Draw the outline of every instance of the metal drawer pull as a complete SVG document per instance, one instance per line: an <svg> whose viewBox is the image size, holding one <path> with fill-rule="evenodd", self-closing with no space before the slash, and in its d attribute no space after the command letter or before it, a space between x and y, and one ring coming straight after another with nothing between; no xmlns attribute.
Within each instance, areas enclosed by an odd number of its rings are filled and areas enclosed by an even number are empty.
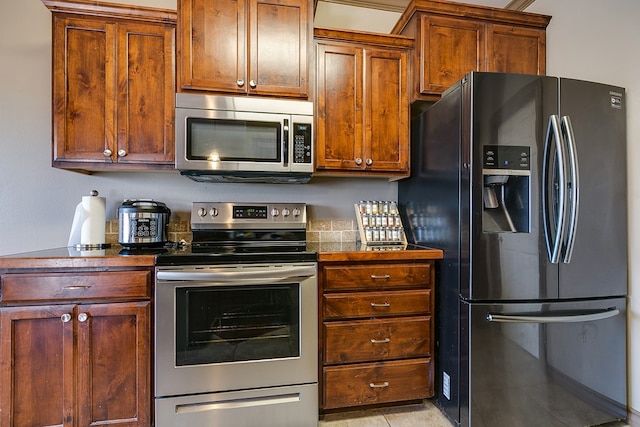
<svg viewBox="0 0 640 427"><path fill-rule="evenodd" d="M85 313L80 313L78 316L78 320L81 322L84 322L88 319L88 315Z"/></svg>
<svg viewBox="0 0 640 427"><path fill-rule="evenodd" d="M390 277L389 273L384 275L370 275L371 279L389 279Z"/></svg>
<svg viewBox="0 0 640 427"><path fill-rule="evenodd" d="M89 289L92 287L90 286L66 286L62 288L66 290L76 290Z"/></svg>
<svg viewBox="0 0 640 427"><path fill-rule="evenodd" d="M61 315L61 321L64 323L68 323L71 319L71 315L67 313Z"/></svg>
<svg viewBox="0 0 640 427"><path fill-rule="evenodd" d="M390 342L390 338L386 338L384 339L380 340L374 339L370 339L371 343L388 343Z"/></svg>
<svg viewBox="0 0 640 427"><path fill-rule="evenodd" d="M384 303L371 303L371 307L390 307L390 303L386 302Z"/></svg>
<svg viewBox="0 0 640 427"><path fill-rule="evenodd" d="M370 388L384 388L389 386L389 382L386 381L380 384L370 383Z"/></svg>

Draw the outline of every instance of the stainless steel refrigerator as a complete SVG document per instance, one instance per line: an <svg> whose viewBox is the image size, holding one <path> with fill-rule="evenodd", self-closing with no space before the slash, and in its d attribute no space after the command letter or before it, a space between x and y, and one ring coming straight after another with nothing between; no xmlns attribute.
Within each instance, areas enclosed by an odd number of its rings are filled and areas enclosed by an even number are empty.
<svg viewBox="0 0 640 427"><path fill-rule="evenodd" d="M564 78L494 73L471 73L444 93L441 99L412 120L412 176L398 183L399 203L409 242L442 248L445 254L437 270L436 399L442 410L456 424L475 427L558 426L595 425L627 417L626 314L627 276L627 238L625 89L618 87Z"/></svg>

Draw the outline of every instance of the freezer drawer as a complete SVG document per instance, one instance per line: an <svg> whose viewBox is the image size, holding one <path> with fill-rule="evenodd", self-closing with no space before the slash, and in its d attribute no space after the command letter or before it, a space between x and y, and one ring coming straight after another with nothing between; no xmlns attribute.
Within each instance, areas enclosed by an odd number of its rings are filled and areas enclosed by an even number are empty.
<svg viewBox="0 0 640 427"><path fill-rule="evenodd" d="M625 297L591 301L524 304L463 304L462 313L468 315L469 328L462 337L469 345L468 366L461 366L461 424L476 427L531 426L531 419L541 426L573 426L596 425L626 417L626 302Z"/></svg>

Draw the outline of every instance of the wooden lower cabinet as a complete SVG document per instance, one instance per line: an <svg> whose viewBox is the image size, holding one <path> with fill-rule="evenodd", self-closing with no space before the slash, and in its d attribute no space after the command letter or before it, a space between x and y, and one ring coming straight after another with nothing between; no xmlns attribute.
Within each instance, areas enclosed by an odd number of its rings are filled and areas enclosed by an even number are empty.
<svg viewBox="0 0 640 427"><path fill-rule="evenodd" d="M319 332L321 353L320 382L321 391L320 406L323 410L415 400L432 397L434 393L434 368L433 364L434 334L433 318L434 308L434 269L432 260L398 261L383 262L382 257L374 262L320 262L321 321L322 325Z"/></svg>
<svg viewBox="0 0 640 427"><path fill-rule="evenodd" d="M151 341L150 308L151 271L128 271L133 287L139 289L140 280L146 281L146 296L141 299L136 290L134 298L118 285L122 278L122 271L115 274L115 286L109 282L109 272L83 273L4 274L0 276L0 285L7 283L9 289L25 280L35 286L25 286L22 296L0 302L0 426L86 426L107 424L113 426L151 426ZM52 302L49 295L39 301L37 291L46 288L37 284L61 285L71 294L66 301ZM101 283L113 291L111 295L103 292L101 298L85 300L88 295L95 294Z"/></svg>
<svg viewBox="0 0 640 427"><path fill-rule="evenodd" d="M323 369L324 393L324 409L331 409L352 406L368 405L403 401L434 396L429 390L433 388L432 360L427 358L418 359L373 363L327 367Z"/></svg>

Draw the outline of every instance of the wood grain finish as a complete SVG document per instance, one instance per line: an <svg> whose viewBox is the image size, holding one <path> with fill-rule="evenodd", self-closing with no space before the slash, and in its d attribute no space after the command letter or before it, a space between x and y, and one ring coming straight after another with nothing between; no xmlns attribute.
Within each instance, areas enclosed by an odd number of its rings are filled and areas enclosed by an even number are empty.
<svg viewBox="0 0 640 427"><path fill-rule="evenodd" d="M427 356L431 354L431 343L429 338L431 334L431 318L414 316L408 318L338 321L324 323L325 351L324 361L328 364L362 362Z"/></svg>
<svg viewBox="0 0 640 427"><path fill-rule="evenodd" d="M403 401L431 397L433 393L433 372L432 359L419 359L388 362L325 367L322 373L323 381L326 386L323 390L324 409L329 409Z"/></svg>
<svg viewBox="0 0 640 427"><path fill-rule="evenodd" d="M435 277L433 260L398 259L396 254L390 253L390 259L384 260L384 254L372 261L349 261L350 254L345 254L340 260L335 253L335 261L319 261L320 320L319 343L320 364L319 369L321 400L320 406L323 410L425 398L434 395L433 368L434 329L433 325Z"/></svg>
<svg viewBox="0 0 640 427"><path fill-rule="evenodd" d="M327 320L334 318L358 318L377 317L398 316L414 314L428 314L431 309L431 289L422 290L369 292L365 294L359 292L352 292L348 293L342 292L335 294L325 293L322 297L323 317Z"/></svg>
<svg viewBox="0 0 640 427"><path fill-rule="evenodd" d="M119 170L174 169L174 59L175 13L153 9L108 4L80 9L88 3L73 1L44 2L53 12L53 167L90 171L114 169Z"/></svg>
<svg viewBox="0 0 640 427"><path fill-rule="evenodd" d="M431 271L431 267L429 263L416 264L391 263L387 264L380 264L344 265L326 266L324 270L326 281L324 290L347 289L359 289L370 290L373 288L382 288L426 286L430 286Z"/></svg>
<svg viewBox="0 0 640 427"><path fill-rule="evenodd" d="M306 0L242 0L238 1L222 0L178 0L179 33L178 70L179 89L185 91L195 90L226 93L304 98L308 96L308 77L309 73L308 54L310 49L312 20L310 2Z"/></svg>
<svg viewBox="0 0 640 427"><path fill-rule="evenodd" d="M147 405L151 398L150 339L150 301L135 303L118 303L83 305L78 307L79 314L84 313L88 315L88 320L78 322L78 408L78 425L95 425L106 424L118 426L146 426L150 424L152 408Z"/></svg>
<svg viewBox="0 0 640 427"><path fill-rule="evenodd" d="M411 100L438 100L441 93L459 80L469 71L485 71L536 74L546 74L546 28L551 18L543 15L436 0L412 0L394 27L391 33L416 37L416 46L411 57Z"/></svg>
<svg viewBox="0 0 640 427"><path fill-rule="evenodd" d="M0 310L0 424L4 426L41 425L75 426L79 425L152 426L151 361L151 311L150 307L151 269L108 272L91 272L69 269L65 271L21 274L20 270L12 270L0 276L2 303Z"/></svg>
<svg viewBox="0 0 640 427"><path fill-rule="evenodd" d="M32 302L44 300L49 301L108 299L116 300L150 298L152 280L151 271L121 271L119 272L102 272L75 274L64 273L6 274L0 275L2 293L1 304Z"/></svg>
<svg viewBox="0 0 640 427"><path fill-rule="evenodd" d="M412 39L395 36L386 36L316 28L314 34L316 61L317 102L316 111L316 171L321 174L348 174L352 173L370 175L407 176L409 169L409 110L407 81L408 77L408 48L413 45Z"/></svg>

